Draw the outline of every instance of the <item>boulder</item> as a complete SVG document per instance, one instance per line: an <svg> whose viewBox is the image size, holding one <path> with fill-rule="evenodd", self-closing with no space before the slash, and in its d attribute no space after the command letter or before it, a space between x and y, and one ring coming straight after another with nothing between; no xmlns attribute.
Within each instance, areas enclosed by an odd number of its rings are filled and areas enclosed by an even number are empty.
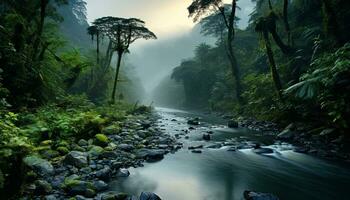
<svg viewBox="0 0 350 200"><path fill-rule="evenodd" d="M284 130L276 136L278 137L276 138L283 140L292 140L295 136L295 132L290 129L286 129Z"/></svg>
<svg viewBox="0 0 350 200"><path fill-rule="evenodd" d="M202 153L202 151L197 149L190 151L193 153Z"/></svg>
<svg viewBox="0 0 350 200"><path fill-rule="evenodd" d="M120 168L122 169L118 169L118 171L116 175L118 177L128 177L130 174L129 170L128 170L124 168Z"/></svg>
<svg viewBox="0 0 350 200"><path fill-rule="evenodd" d="M64 187L68 194L72 196L77 195L82 195L86 197L92 197L96 194L95 193L93 189L93 185L91 182L76 180L72 180L68 179L70 180L66 180L63 187Z"/></svg>
<svg viewBox="0 0 350 200"><path fill-rule="evenodd" d="M244 191L244 194L243 195L245 200L278 200L280 199L276 196L272 194L267 193L263 193L248 191Z"/></svg>
<svg viewBox="0 0 350 200"><path fill-rule="evenodd" d="M239 125L237 121L233 120L229 120L227 123L228 127L231 128L238 128Z"/></svg>
<svg viewBox="0 0 350 200"><path fill-rule="evenodd" d="M202 138L204 139L202 140L210 141L211 139L211 138L210 134L203 134Z"/></svg>
<svg viewBox="0 0 350 200"><path fill-rule="evenodd" d="M96 177L102 180L106 180L105 181L110 179L112 175L112 171L110 167L109 166L105 166L104 168L99 170L95 172Z"/></svg>
<svg viewBox="0 0 350 200"><path fill-rule="evenodd" d="M142 192L140 196L139 200L161 200L161 199L157 194L149 192Z"/></svg>
<svg viewBox="0 0 350 200"><path fill-rule="evenodd" d="M136 154L136 157L139 158L145 159L150 162L153 162L158 161L164 158L165 151L163 150L144 149L140 149Z"/></svg>
<svg viewBox="0 0 350 200"><path fill-rule="evenodd" d="M189 119L187 122L187 124L192 125L200 125L199 118L195 118L193 119Z"/></svg>
<svg viewBox="0 0 350 200"><path fill-rule="evenodd" d="M96 134L95 137L94 143L98 146L104 147L108 146L109 140L109 139L106 135L102 134Z"/></svg>
<svg viewBox="0 0 350 200"><path fill-rule="evenodd" d="M36 189L36 193L39 194L47 194L51 192L52 191L52 187L47 181L43 180L36 180L35 183Z"/></svg>
<svg viewBox="0 0 350 200"><path fill-rule="evenodd" d="M93 184L93 186L97 192L99 192L104 191L108 189L108 184L101 180L97 180L99 181L94 181Z"/></svg>
<svg viewBox="0 0 350 200"><path fill-rule="evenodd" d="M256 148L258 149L253 149L253 152L257 154L270 154L274 152L273 149L267 148Z"/></svg>
<svg viewBox="0 0 350 200"><path fill-rule="evenodd" d="M121 150L129 152L133 150L134 148L134 146L129 144L121 144L117 146L121 149Z"/></svg>
<svg viewBox="0 0 350 200"><path fill-rule="evenodd" d="M28 156L23 159L24 164L33 170L36 173L41 176L46 177L53 175L54 171L54 169L50 162L44 159L40 158L36 156Z"/></svg>
<svg viewBox="0 0 350 200"><path fill-rule="evenodd" d="M74 151L72 151L66 155L64 159L64 163L68 165L71 165L79 168L86 167L88 164L88 157L87 159L88 154L84 152Z"/></svg>
<svg viewBox="0 0 350 200"><path fill-rule="evenodd" d="M88 141L84 140L85 139L81 139L78 141L78 145L81 146L87 146L88 145Z"/></svg>
<svg viewBox="0 0 350 200"><path fill-rule="evenodd" d="M199 149L203 148L203 145L195 145L197 146L191 146L187 148L190 150Z"/></svg>

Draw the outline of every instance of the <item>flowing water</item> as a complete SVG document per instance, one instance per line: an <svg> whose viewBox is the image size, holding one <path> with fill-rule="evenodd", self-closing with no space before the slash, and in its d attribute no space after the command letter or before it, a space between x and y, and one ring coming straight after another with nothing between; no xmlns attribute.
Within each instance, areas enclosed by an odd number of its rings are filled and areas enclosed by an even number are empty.
<svg viewBox="0 0 350 200"><path fill-rule="evenodd" d="M201 115L177 110L158 108L157 110L161 118L158 123L161 128L169 134L179 134L188 129L187 119L191 117L201 117L201 125L188 133L189 139L180 139L184 144L184 148L173 154L168 154L161 162L145 164L142 168L130 169L130 177L118 179L112 183L111 190L138 195L143 191L153 191L165 200L240 200L244 190L251 190L276 194L281 200L345 200L350 199L350 165L320 159L304 154L297 153L292 151L293 146L286 144L272 144L267 147L274 149L274 153L261 155L254 153L250 148L237 151L227 151L227 147L216 149L203 148L201 155L188 151L188 146L200 144L208 145L213 143L230 139L245 141L259 141L267 144L271 143L271 138L261 136L254 132L243 129L229 129L224 126L224 121L219 118L207 115ZM202 134L209 130L213 131L212 139L209 143L202 140Z"/></svg>

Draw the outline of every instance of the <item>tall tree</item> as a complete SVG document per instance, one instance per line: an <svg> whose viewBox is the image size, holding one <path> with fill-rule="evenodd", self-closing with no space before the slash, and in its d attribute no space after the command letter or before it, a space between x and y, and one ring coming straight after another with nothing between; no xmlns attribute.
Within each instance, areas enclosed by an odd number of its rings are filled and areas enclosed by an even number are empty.
<svg viewBox="0 0 350 200"><path fill-rule="evenodd" d="M98 27L98 29L102 34L106 35L115 46L115 51L117 52L118 58L112 93L111 99L111 103L115 103L115 98L117 85L121 63L122 58L123 54L129 52L129 46L134 42L139 39L156 39L156 35L145 27L145 22L139 19L134 18L124 19L126 18L108 17L103 17L95 20L94 25Z"/></svg>
<svg viewBox="0 0 350 200"><path fill-rule="evenodd" d="M240 72L237 60L235 54L233 46L233 42L235 37L235 20L237 4L237 0L232 0L230 11L228 17L226 13L226 8L222 0L194 0L188 9L190 16L194 18L194 21L196 21L202 16L213 9L220 12L223 19L226 27L228 31L227 34L227 52L228 56L231 66L232 75L235 82L236 91L236 95L237 101L241 104L243 104L241 95L242 91Z"/></svg>

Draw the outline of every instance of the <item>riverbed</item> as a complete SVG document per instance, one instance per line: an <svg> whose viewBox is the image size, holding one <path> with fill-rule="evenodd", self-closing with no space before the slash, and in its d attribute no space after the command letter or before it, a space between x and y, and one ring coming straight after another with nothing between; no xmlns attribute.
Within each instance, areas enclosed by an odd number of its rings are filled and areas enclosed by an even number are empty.
<svg viewBox="0 0 350 200"><path fill-rule="evenodd" d="M350 169L349 164L320 159L309 155L294 152L292 145L285 143L276 143L269 137L243 128L231 129L225 126L225 120L215 116L164 108L156 108L160 118L157 123L164 132L178 138L183 144L183 149L166 156L163 160L155 163L146 163L144 167L129 169L131 174L128 178L120 178L112 182L110 187L112 191L123 192L134 195L138 195L143 191L149 191L158 194L162 199L169 200L236 200L242 199L244 190L272 193L284 200L308 200L312 199L323 200L335 199L340 200L350 199L348 188L350 184ZM264 148L271 148L274 152L261 154L255 153L251 144L261 143ZM187 125L187 120L194 117L200 117L201 124L197 126ZM201 145L205 147L200 149L201 153L193 153L188 147ZM241 143L240 148L234 151L228 151L234 143ZM202 135L211 133L211 141L203 141ZM227 144L219 148L205 148L214 144Z"/></svg>

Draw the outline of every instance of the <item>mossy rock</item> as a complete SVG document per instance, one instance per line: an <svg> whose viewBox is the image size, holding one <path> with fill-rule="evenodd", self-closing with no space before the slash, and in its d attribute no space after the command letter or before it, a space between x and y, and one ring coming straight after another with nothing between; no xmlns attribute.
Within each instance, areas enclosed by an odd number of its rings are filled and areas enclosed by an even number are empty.
<svg viewBox="0 0 350 200"><path fill-rule="evenodd" d="M69 153L69 149L67 147L61 146L57 148L57 151L62 155L67 155L65 154Z"/></svg>
<svg viewBox="0 0 350 200"><path fill-rule="evenodd" d="M92 156L96 156L96 157L100 155L104 152L104 149L102 147L93 145L88 152L89 155Z"/></svg>
<svg viewBox="0 0 350 200"><path fill-rule="evenodd" d="M40 145L43 146L49 146L53 144L53 141L51 140L45 140L41 142Z"/></svg>
<svg viewBox="0 0 350 200"><path fill-rule="evenodd" d="M44 158L48 159L52 159L57 157L61 155L60 154L59 152L54 150L48 149L49 150L40 151L41 156Z"/></svg>
<svg viewBox="0 0 350 200"><path fill-rule="evenodd" d="M121 128L119 124L113 124L109 126L108 126L104 128L103 127L102 133L108 135L112 135L120 133L122 129Z"/></svg>
<svg viewBox="0 0 350 200"><path fill-rule="evenodd" d="M58 144L58 146L67 147L68 148L70 146L68 142L64 140L61 140Z"/></svg>
<svg viewBox="0 0 350 200"><path fill-rule="evenodd" d="M108 137L106 135L102 134L96 134L95 137L94 143L99 146L100 146L104 147L108 145L109 141Z"/></svg>

